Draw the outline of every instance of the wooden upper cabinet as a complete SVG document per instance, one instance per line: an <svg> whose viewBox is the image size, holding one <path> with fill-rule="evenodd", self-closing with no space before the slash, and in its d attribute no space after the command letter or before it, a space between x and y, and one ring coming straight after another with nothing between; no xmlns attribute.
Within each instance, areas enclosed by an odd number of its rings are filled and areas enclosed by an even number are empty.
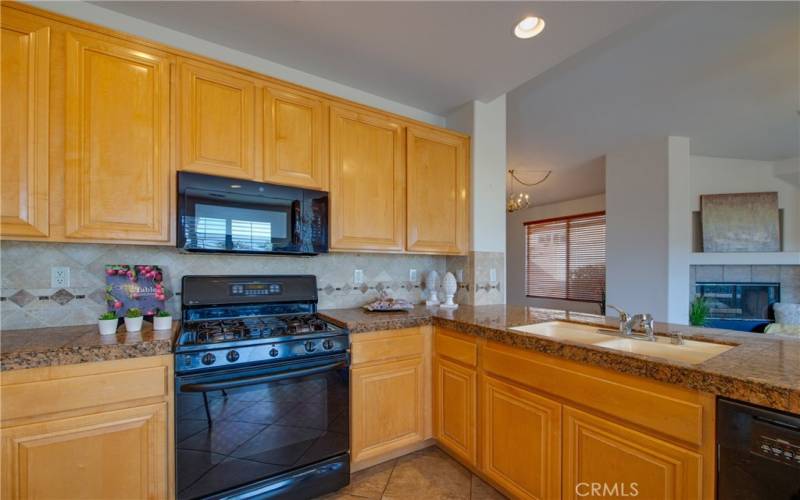
<svg viewBox="0 0 800 500"><path fill-rule="evenodd" d="M0 48L0 93L2 100L0 107L0 119L2 126L2 150L0 168L0 185L2 197L0 209L0 235L5 236L47 236L49 232L49 157L48 115L49 111L49 68L50 28L43 19L9 9L3 9Z"/></svg>
<svg viewBox="0 0 800 500"><path fill-rule="evenodd" d="M66 35L66 80L65 232L66 238L168 241L170 234L171 167L170 155L170 57L160 51L114 38L69 31Z"/></svg>
<svg viewBox="0 0 800 500"><path fill-rule="evenodd" d="M264 88L264 141L263 145L264 157L264 181L326 191L328 190L327 133L327 124L325 119L326 105L321 99L310 94L270 86Z"/></svg>
<svg viewBox="0 0 800 500"><path fill-rule="evenodd" d="M256 167L255 145L256 141L256 86L255 81L234 72L182 58L179 62L179 94L180 162L177 169L207 174L256 180L261 176Z"/></svg>
<svg viewBox="0 0 800 500"><path fill-rule="evenodd" d="M331 144L330 213L331 250L346 250L402 251L404 247L405 217L405 195L404 130L400 124L384 116L342 106L331 107Z"/></svg>
<svg viewBox="0 0 800 500"><path fill-rule="evenodd" d="M468 220L468 140L460 136L422 127L409 126L407 135L407 250L414 252L460 254L467 252L469 227Z"/></svg>
<svg viewBox="0 0 800 500"><path fill-rule="evenodd" d="M565 499L577 499L588 496L592 482L616 489L601 496L620 498L625 497L670 500L704 498L702 483L702 458L699 454L600 417L568 407L564 407L563 476L563 491ZM713 482L713 473L707 479Z"/></svg>

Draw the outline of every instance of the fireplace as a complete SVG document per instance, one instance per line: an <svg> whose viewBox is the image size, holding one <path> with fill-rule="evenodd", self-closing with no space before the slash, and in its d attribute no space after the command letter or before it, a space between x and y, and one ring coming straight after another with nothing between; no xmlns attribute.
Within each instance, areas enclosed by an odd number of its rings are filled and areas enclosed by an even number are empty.
<svg viewBox="0 0 800 500"><path fill-rule="evenodd" d="M695 291L696 295L705 297L711 311L705 326L747 331L762 331L765 326L774 320L772 305L780 300L780 283L710 283L696 283Z"/></svg>

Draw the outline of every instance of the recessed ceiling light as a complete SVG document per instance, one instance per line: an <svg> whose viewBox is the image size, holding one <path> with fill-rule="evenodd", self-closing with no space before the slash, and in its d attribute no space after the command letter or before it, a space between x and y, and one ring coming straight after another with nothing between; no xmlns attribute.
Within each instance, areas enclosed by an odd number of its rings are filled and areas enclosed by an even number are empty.
<svg viewBox="0 0 800 500"><path fill-rule="evenodd" d="M527 39L535 36L542 32L545 26L545 21L539 17L529 16L522 20L515 26L514 31L515 36L521 39Z"/></svg>

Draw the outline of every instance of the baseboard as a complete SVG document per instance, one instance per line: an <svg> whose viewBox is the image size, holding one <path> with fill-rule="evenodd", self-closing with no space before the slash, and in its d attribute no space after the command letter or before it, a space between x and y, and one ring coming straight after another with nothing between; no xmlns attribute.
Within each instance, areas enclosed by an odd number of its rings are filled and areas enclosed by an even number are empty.
<svg viewBox="0 0 800 500"><path fill-rule="evenodd" d="M436 441L432 438L417 442L397 449L380 456L362 460L355 462L351 462L351 473L353 473L373 466L414 452L435 445Z"/></svg>

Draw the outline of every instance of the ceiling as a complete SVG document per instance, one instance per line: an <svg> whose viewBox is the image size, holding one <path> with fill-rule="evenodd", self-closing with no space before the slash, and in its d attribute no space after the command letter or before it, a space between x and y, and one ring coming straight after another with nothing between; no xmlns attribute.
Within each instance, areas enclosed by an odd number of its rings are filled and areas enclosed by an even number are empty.
<svg viewBox="0 0 800 500"><path fill-rule="evenodd" d="M96 5L182 32L439 115L471 100L490 100L512 89L651 12L658 6L654 3L640 2L328 2L95 1ZM518 40L512 34L513 25L526 15L538 15L546 20L546 28L542 34L530 40Z"/></svg>
<svg viewBox="0 0 800 500"><path fill-rule="evenodd" d="M544 184L528 189L536 206L605 192L604 154L642 139L670 135L691 137L691 154L771 161L798 156L799 137L800 53L798 3L792 2L689 2L666 5L508 93L508 158L510 168L554 171Z"/></svg>

